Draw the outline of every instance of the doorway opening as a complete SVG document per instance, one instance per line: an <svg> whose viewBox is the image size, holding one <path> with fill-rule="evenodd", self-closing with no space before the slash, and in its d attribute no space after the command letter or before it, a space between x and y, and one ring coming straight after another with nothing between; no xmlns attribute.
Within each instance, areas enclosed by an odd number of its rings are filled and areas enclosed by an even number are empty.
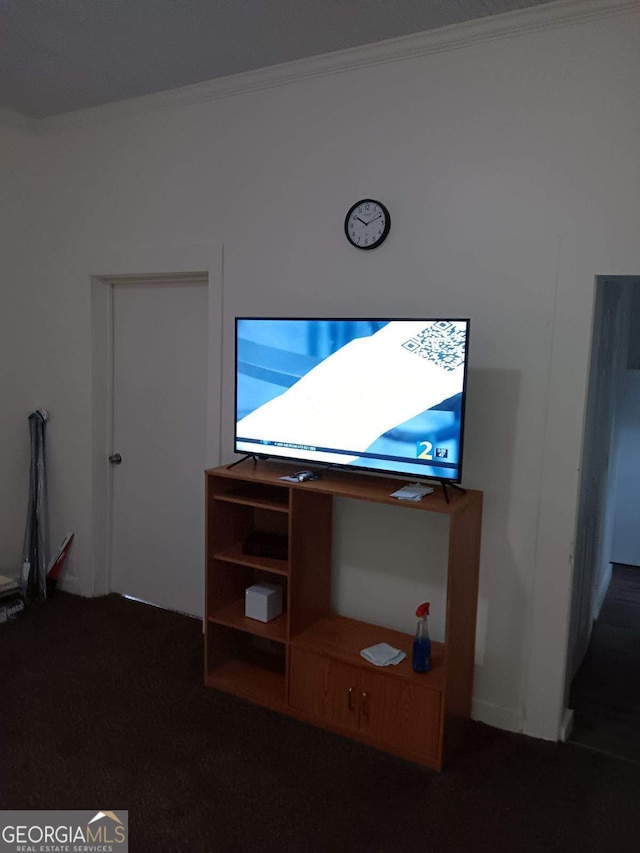
<svg viewBox="0 0 640 853"><path fill-rule="evenodd" d="M574 712L568 740L580 745L640 762L640 529L636 485L640 478L640 276L602 276L597 278L576 540L566 695L566 706Z"/></svg>
<svg viewBox="0 0 640 853"><path fill-rule="evenodd" d="M574 722L569 741L587 748L626 759L640 764L640 567L613 563L611 579L601 610L595 622L587 652L571 685L569 702L574 711Z"/></svg>

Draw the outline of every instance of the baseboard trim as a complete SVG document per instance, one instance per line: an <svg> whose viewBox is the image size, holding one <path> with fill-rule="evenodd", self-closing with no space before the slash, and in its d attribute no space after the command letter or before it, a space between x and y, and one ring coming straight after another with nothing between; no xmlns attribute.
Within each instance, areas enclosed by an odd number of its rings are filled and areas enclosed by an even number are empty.
<svg viewBox="0 0 640 853"><path fill-rule="evenodd" d="M24 115L4 108L0 108L0 126L16 128L31 135L37 135L39 128L39 121Z"/></svg>
<svg viewBox="0 0 640 853"><path fill-rule="evenodd" d="M57 580L56 589L72 594L82 596L83 594L81 587L80 580L76 577L62 577Z"/></svg>
<svg viewBox="0 0 640 853"><path fill-rule="evenodd" d="M563 714L559 735L559 740L566 742L571 735L574 722L574 710L569 708L565 708Z"/></svg>
<svg viewBox="0 0 640 853"><path fill-rule="evenodd" d="M513 709L493 705L489 703L474 700L472 704L472 717L473 719L503 730L518 733L522 732L523 726L521 714Z"/></svg>

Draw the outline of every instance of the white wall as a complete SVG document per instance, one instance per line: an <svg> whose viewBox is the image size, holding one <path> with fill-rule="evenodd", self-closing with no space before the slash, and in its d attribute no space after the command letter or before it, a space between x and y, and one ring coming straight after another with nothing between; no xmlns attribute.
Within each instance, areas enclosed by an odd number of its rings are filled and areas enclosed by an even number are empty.
<svg viewBox="0 0 640 853"><path fill-rule="evenodd" d="M458 314L471 316L471 355L464 483L485 493L474 715L487 722L549 739L557 737L562 710L579 463L595 275L640 271L638 129L640 111L639 14L633 12L550 29L538 25L513 37L479 38L470 47L432 52L162 111L130 108L131 116L109 111L69 126L47 124L43 136L10 153L12 195L0 198L3 222L12 221L11 203L30 212L9 228L13 243L2 257L0 363L12 365L0 419L3 485L17 500L0 514L1 558L16 561L20 554L25 496L26 416L34 404L50 408L52 539L76 530L78 568L85 590L92 590L91 523L91 312L89 275L111 270L82 269L81 259L130 246L188 245L215 239L224 245L223 457L232 458L232 327L235 314L348 315ZM344 505L337 510L338 562L346 569L337 604L346 613L361 607L349 577L366 570L372 602L389 595L390 619L413 631L414 578L397 575L397 593L385 555L367 552L365 568L344 534L345 524L368 525ZM355 199L379 196L391 210L392 232L383 247L368 254L351 249L343 235L343 217ZM394 522L371 509L370 524L395 537ZM420 529L408 552L425 550Z"/></svg>
<svg viewBox="0 0 640 853"><path fill-rule="evenodd" d="M34 360L27 353L33 347L40 349L32 334L30 305L24 296L23 258L32 252L31 241L32 237L31 216L37 197L37 189L34 180L34 167L41 157L41 142L19 127L0 127L0 484L0 573L17 571L20 567L27 506L29 463L29 439L28 414L44 403L38 398L38 378L22 369Z"/></svg>

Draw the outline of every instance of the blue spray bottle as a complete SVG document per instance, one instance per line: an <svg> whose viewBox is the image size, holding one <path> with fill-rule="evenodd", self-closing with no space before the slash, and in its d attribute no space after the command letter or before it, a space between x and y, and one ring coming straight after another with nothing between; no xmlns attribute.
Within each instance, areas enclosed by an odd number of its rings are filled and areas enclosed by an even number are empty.
<svg viewBox="0 0 640 853"><path fill-rule="evenodd" d="M431 642L428 630L428 619L430 604L426 602L417 607L416 614L418 620L415 639L413 643L412 662L413 670L418 673L425 673L429 671L431 666Z"/></svg>

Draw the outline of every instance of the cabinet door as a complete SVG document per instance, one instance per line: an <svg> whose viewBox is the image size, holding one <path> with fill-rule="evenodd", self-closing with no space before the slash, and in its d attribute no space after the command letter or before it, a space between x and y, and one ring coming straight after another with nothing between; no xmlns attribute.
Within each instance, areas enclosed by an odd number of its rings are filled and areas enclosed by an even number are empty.
<svg viewBox="0 0 640 853"><path fill-rule="evenodd" d="M440 737L441 693L409 684L401 680L364 671L361 678L360 699L360 731L381 745L406 752L417 753L437 757Z"/></svg>
<svg viewBox="0 0 640 853"><path fill-rule="evenodd" d="M294 708L304 712L319 720L339 727L343 729L355 731L358 725L358 707L360 671L356 668L297 648L291 648L289 704Z"/></svg>

